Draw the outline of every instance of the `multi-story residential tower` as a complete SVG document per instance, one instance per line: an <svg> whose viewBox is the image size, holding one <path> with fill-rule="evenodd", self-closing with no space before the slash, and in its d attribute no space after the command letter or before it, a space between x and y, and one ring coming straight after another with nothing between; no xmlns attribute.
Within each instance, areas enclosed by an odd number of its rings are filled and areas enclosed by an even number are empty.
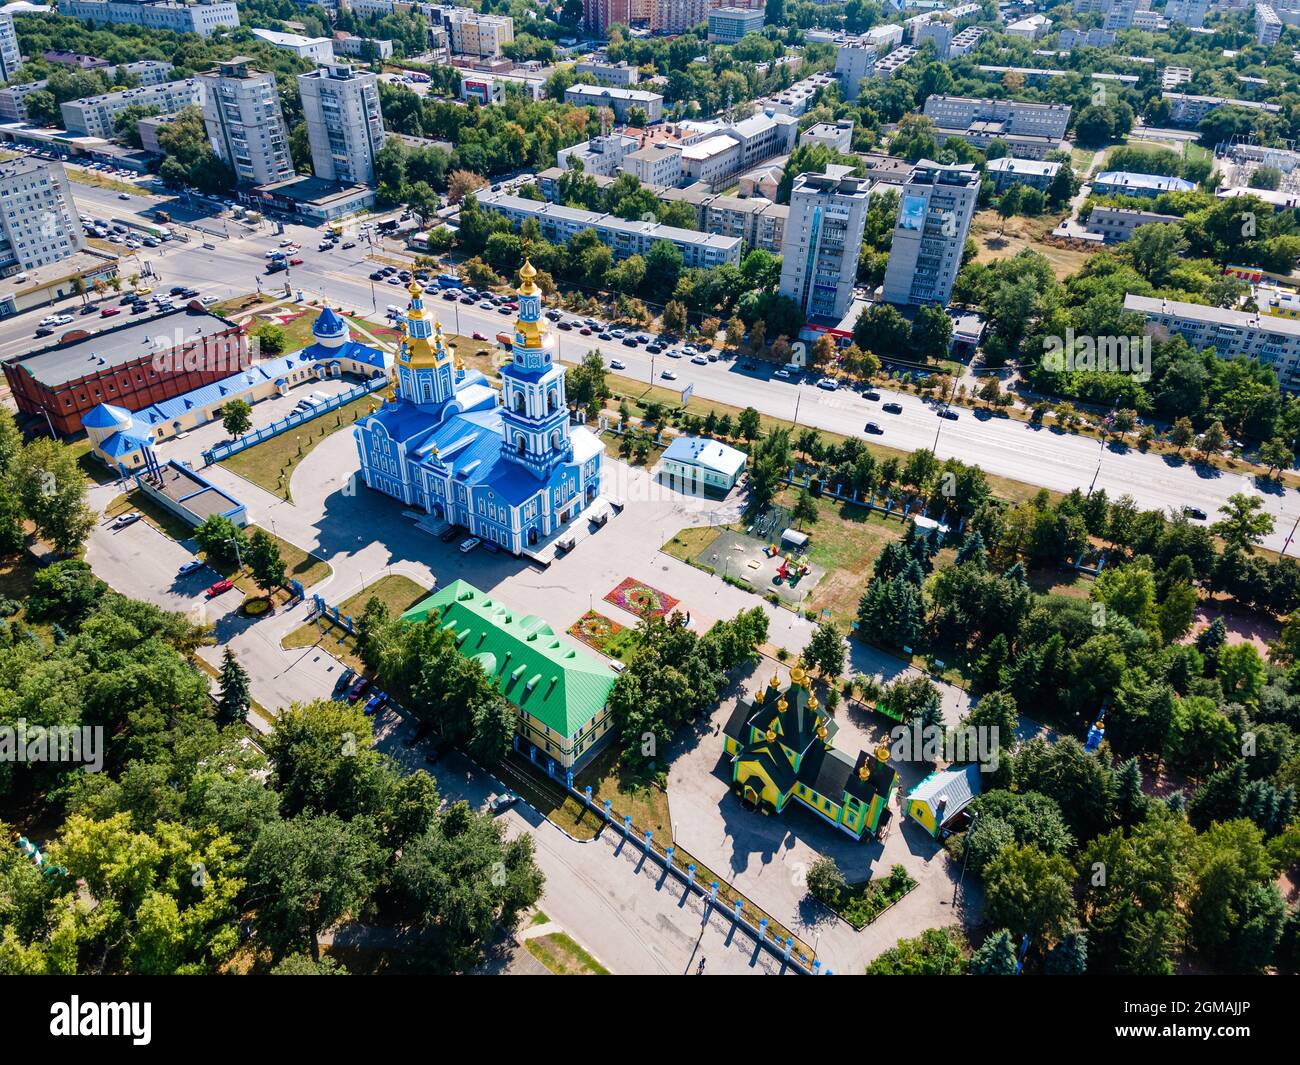
<svg viewBox="0 0 1300 1065"><path fill-rule="evenodd" d="M966 164L945 166L928 160L922 160L917 163L903 188L883 289L884 301L901 304L947 304L957 274L980 187L980 176L973 166Z"/></svg>
<svg viewBox="0 0 1300 1065"><path fill-rule="evenodd" d="M314 173L319 178L346 184L374 184L374 160L385 139L378 88L378 76L367 71L357 71L348 63L335 63L301 75L297 79L311 148Z"/></svg>
<svg viewBox="0 0 1300 1065"><path fill-rule="evenodd" d="M832 166L826 174L806 173L796 176L791 192L789 217L784 230L782 268L779 291L799 303L808 318L841 319L852 300L867 211L871 181L848 175L848 168Z"/></svg>
<svg viewBox="0 0 1300 1065"><path fill-rule="evenodd" d="M232 167L240 184L262 185L288 178L294 174L289 148L287 127L281 110L274 75L253 68L247 57L235 57L198 77L204 86L204 119L209 139L217 156Z"/></svg>
<svg viewBox="0 0 1300 1065"><path fill-rule="evenodd" d="M60 163L20 158L0 163L0 277L51 264L70 257L85 247L84 238L64 168Z"/></svg>
<svg viewBox="0 0 1300 1065"><path fill-rule="evenodd" d="M12 15L0 11L0 82L5 82L14 77L21 63L21 56Z"/></svg>
<svg viewBox="0 0 1300 1065"><path fill-rule="evenodd" d="M762 32L765 18L764 11L734 6L715 7L708 12L708 40L712 43L735 44L748 34Z"/></svg>

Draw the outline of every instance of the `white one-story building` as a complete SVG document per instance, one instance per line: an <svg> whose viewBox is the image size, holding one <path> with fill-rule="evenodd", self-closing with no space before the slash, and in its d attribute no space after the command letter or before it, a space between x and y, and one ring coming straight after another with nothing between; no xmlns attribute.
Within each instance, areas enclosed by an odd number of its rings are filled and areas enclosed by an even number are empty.
<svg viewBox="0 0 1300 1065"><path fill-rule="evenodd" d="M661 456L660 467L661 476L668 480L671 486L684 492L701 493L708 491L724 495L734 487L743 471L746 460L745 453L712 439L697 437L677 437Z"/></svg>

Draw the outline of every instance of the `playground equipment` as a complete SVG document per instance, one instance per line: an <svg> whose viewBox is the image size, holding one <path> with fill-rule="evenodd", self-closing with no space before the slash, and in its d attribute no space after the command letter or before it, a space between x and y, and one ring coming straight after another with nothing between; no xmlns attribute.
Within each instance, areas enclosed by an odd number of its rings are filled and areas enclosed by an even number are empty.
<svg viewBox="0 0 1300 1065"><path fill-rule="evenodd" d="M793 588L802 577L807 575L810 571L808 564L796 560L791 556L786 555L777 571L777 577L779 581L783 581Z"/></svg>
<svg viewBox="0 0 1300 1065"><path fill-rule="evenodd" d="M59 875L66 876L68 872L66 868L60 865L54 865L49 863L41 851L26 836L19 836L17 842L19 848L30 861L46 876Z"/></svg>

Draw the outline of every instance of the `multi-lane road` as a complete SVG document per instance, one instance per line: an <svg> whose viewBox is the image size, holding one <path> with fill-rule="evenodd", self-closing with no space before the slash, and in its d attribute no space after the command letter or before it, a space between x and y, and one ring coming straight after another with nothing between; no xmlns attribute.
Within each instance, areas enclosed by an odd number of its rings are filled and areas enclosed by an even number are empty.
<svg viewBox="0 0 1300 1065"><path fill-rule="evenodd" d="M741 360L725 360L701 366L590 337L555 329L559 358L574 364L592 349L626 364L620 376L677 389L693 384L695 395L842 434L862 437L867 420L883 426L884 434L866 439L906 451L932 447L940 458L954 456L989 473L1062 492L1103 487L1112 498L1128 492L1141 507L1172 509L1195 506L1212 516L1233 492L1261 493L1277 527L1264 546L1281 550L1300 514L1300 503L1294 491L1261 492L1253 477L1197 467L1160 456L1102 448L1096 440L962 409L958 421L939 420L933 408L910 394L881 393L902 405L902 414L883 414L880 403L846 390L826 392L809 381L798 383L772 378L770 370L744 371ZM367 279L373 267L365 241L348 250L317 251L320 231L290 224L284 234L273 234L267 225L252 234L230 224L231 238L209 238L213 247L204 249L198 238L136 253L141 263L150 262L163 287L182 283L222 298L249 292L258 284L279 291L288 281L293 291L381 317L389 304L405 304L404 288ZM144 195L123 201L113 192L77 185L73 194L83 212L98 217L146 216L163 201ZM494 337L511 319L493 310L430 299L446 327L467 336L476 331ZM38 311L0 324L0 359L30 348ZM285 273L265 275L265 253L287 236L301 243L303 264ZM672 369L677 380L662 380L663 370Z"/></svg>

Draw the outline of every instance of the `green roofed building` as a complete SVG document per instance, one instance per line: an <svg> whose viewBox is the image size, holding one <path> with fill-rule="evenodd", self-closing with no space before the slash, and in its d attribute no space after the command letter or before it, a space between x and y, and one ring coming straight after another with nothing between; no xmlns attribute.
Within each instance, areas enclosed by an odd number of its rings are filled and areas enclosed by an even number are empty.
<svg viewBox="0 0 1300 1065"><path fill-rule="evenodd" d="M461 653L478 661L502 695L518 709L515 748L537 761L547 760L547 770L570 769L586 761L612 729L608 698L617 676L610 667L595 657L560 640L549 625L536 615L522 614L463 580L457 580L402 614L403 621L439 623L453 633Z"/></svg>

